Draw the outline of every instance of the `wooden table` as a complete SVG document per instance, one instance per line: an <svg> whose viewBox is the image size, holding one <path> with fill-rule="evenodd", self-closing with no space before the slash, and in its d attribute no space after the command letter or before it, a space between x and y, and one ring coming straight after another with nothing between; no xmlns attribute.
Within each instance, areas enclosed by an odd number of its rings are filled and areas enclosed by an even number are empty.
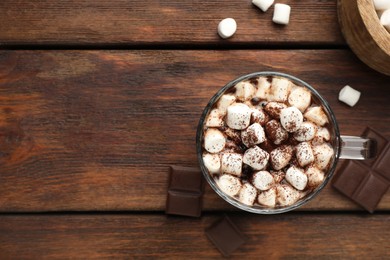
<svg viewBox="0 0 390 260"><path fill-rule="evenodd" d="M371 126L390 138L390 78L375 72L360 61L350 50L343 39L338 26L335 0L284 0L293 7L289 26L278 26L271 22L273 7L265 14L252 5L251 1L229 0L222 1L174 0L159 1L113 0L44 1L1 0L0 8L0 259L81 258L220 258L221 254L205 236L204 229L227 213L250 240L233 253L234 258L352 258L369 259L390 257L390 192L386 193L374 214L368 213L328 185L313 201L294 212L272 216L256 215L235 210L220 198L206 185L202 218L194 218L164 215L169 165L198 166L195 151L195 131L201 112L211 96L227 82L243 74L256 71L273 70L292 74L312 84L329 102L335 113L343 134L360 135L366 126ZM221 40L216 33L217 22L226 17L234 17L238 24L237 33L230 40ZM338 91L347 84L362 92L361 100L353 109L338 101Z"/></svg>

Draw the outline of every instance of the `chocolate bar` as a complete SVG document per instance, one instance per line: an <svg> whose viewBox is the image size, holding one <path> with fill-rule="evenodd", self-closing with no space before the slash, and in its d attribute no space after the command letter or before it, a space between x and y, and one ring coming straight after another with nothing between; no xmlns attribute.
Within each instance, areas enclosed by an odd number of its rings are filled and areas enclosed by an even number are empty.
<svg viewBox="0 0 390 260"><path fill-rule="evenodd" d="M333 180L333 187L360 205L371 213L373 213L381 199L388 189L390 185L390 142L383 136L376 131L368 127L364 132L362 136L366 138L374 139L377 144L377 155L372 159L360 161L354 161L350 160L345 162L339 170Z"/></svg>
<svg viewBox="0 0 390 260"><path fill-rule="evenodd" d="M203 186L203 178L200 169L196 168L183 167L177 166L171 166L166 205L166 214L172 214L179 215L196 217L200 217L201 213L202 206Z"/></svg>
<svg viewBox="0 0 390 260"><path fill-rule="evenodd" d="M210 227L206 231L206 235L222 254L227 257L239 247L246 242L246 238L238 228L231 220L231 219L225 216Z"/></svg>

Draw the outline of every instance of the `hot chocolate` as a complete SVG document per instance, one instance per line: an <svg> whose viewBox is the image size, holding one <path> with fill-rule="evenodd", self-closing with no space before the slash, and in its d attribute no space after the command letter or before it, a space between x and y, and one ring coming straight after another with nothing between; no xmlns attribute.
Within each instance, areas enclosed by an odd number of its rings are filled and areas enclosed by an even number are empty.
<svg viewBox="0 0 390 260"><path fill-rule="evenodd" d="M292 205L312 192L322 183L334 158L334 151L331 145L331 135L328 117L321 104L308 88L297 85L288 79L281 76L258 76L239 82L225 91L214 104L206 116L203 127L202 147L203 151L203 163L209 174L223 193L248 206L256 206L264 208L278 208Z"/></svg>

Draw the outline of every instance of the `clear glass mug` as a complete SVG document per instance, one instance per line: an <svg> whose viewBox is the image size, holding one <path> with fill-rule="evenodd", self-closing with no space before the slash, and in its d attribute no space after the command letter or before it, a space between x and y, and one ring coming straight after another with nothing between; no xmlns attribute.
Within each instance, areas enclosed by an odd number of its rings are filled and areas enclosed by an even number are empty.
<svg viewBox="0 0 390 260"><path fill-rule="evenodd" d="M227 202L240 209L250 212L260 214L274 214L287 212L298 208L314 198L326 185L333 175L339 159L348 159L363 160L373 157L375 150L375 141L373 140L360 137L340 135L339 128L334 113L325 99L311 86L307 83L293 76L284 73L264 71L248 74L240 77L228 83L215 94L210 100L206 106L202 114L197 128L196 141L196 146L198 159L201 170L205 178L214 191ZM203 162L203 149L202 147L205 121L209 113L215 104L224 93L239 82L260 76L273 76L286 78L296 85L305 87L311 91L312 97L316 99L323 108L328 117L330 128L329 128L331 139L329 142L334 149L334 155L330 163L329 169L325 174L324 181L311 192L307 195L300 199L294 204L286 207L268 208L257 205L249 206L226 194L218 187L215 181L209 173Z"/></svg>

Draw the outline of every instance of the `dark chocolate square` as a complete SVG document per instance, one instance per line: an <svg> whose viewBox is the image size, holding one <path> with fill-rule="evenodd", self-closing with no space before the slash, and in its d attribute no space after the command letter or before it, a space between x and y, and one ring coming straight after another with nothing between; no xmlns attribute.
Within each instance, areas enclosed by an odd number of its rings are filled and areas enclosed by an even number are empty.
<svg viewBox="0 0 390 260"><path fill-rule="evenodd" d="M242 233L232 221L226 216L220 220L215 223L205 231L207 236L223 255L227 257L239 247L246 242L246 238Z"/></svg>
<svg viewBox="0 0 390 260"><path fill-rule="evenodd" d="M385 178L390 182L390 144L384 152L383 150L381 157L375 165L375 171L379 174Z"/></svg>
<svg viewBox="0 0 390 260"><path fill-rule="evenodd" d="M369 171L365 166L351 160L344 162L344 164L337 173L333 181L333 186L342 193L349 197L352 197L361 184L367 176Z"/></svg>
<svg viewBox="0 0 390 260"><path fill-rule="evenodd" d="M374 175L375 174L370 174L368 179L364 182L362 186L354 197L354 200L359 204L366 209L371 213L373 213L379 202L388 189L389 185L386 181L381 178Z"/></svg>
<svg viewBox="0 0 390 260"><path fill-rule="evenodd" d="M202 192L203 188L203 179L201 171L199 168L195 168L176 166L171 166L170 171L169 190L179 190L183 191Z"/></svg>
<svg viewBox="0 0 390 260"><path fill-rule="evenodd" d="M363 133L363 135L362 136L366 138L374 139L376 143L376 155L375 157L371 159L367 159L363 161L364 164L370 167L373 165L380 156L383 151L388 143L388 140L383 136L375 130L369 127L367 127Z"/></svg>
<svg viewBox="0 0 390 260"><path fill-rule="evenodd" d="M173 191L169 190L168 192L166 210L166 214L171 214L187 216L196 217L200 217L201 213L202 205L202 196L199 192L199 194L187 192Z"/></svg>

